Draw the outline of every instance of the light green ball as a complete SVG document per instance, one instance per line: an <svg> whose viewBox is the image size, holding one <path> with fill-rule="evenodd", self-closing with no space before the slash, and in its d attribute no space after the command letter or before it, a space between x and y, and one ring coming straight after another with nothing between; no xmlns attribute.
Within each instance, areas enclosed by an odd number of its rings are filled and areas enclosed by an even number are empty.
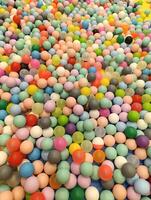
<svg viewBox="0 0 151 200"><path fill-rule="evenodd" d="M7 134L1 134L0 137L0 146L6 146L7 141L9 140L11 135Z"/></svg>
<svg viewBox="0 0 151 200"><path fill-rule="evenodd" d="M81 174L86 177L90 177L91 176L93 172L93 168L92 163L89 162L85 162L81 164L80 169Z"/></svg>
<svg viewBox="0 0 151 200"><path fill-rule="evenodd" d="M43 46L46 50L50 50L51 46L51 43L48 41L44 41Z"/></svg>
<svg viewBox="0 0 151 200"><path fill-rule="evenodd" d="M69 198L69 191L65 188L61 187L63 188L60 188L56 191L55 196L55 200L68 200Z"/></svg>
<svg viewBox="0 0 151 200"><path fill-rule="evenodd" d="M69 156L69 152L68 149L64 149L61 153L61 159L63 160L67 160Z"/></svg>
<svg viewBox="0 0 151 200"><path fill-rule="evenodd" d="M114 172L113 177L115 182L119 184L123 184L125 182L125 178L122 174L120 169L116 169Z"/></svg>
<svg viewBox="0 0 151 200"><path fill-rule="evenodd" d="M58 166L58 169L65 169L70 170L70 166L68 162L66 161L61 161Z"/></svg>
<svg viewBox="0 0 151 200"><path fill-rule="evenodd" d="M79 121L79 117L73 114L72 113L69 117L69 121L73 123L77 123Z"/></svg>
<svg viewBox="0 0 151 200"><path fill-rule="evenodd" d="M42 103L44 100L44 93L42 91L38 91L34 93L36 94L33 95L33 100L36 102Z"/></svg>
<svg viewBox="0 0 151 200"><path fill-rule="evenodd" d="M126 145L124 144L119 144L116 146L117 154L120 156L127 156L128 152L128 149Z"/></svg>
<svg viewBox="0 0 151 200"><path fill-rule="evenodd" d="M110 160L114 160L117 156L117 152L115 148L111 147L107 147L105 150L106 157Z"/></svg>
<svg viewBox="0 0 151 200"><path fill-rule="evenodd" d="M93 140L95 136L95 132L93 131L85 131L84 134L85 139L88 140Z"/></svg>
<svg viewBox="0 0 151 200"><path fill-rule="evenodd" d="M13 122L14 125L19 128L24 127L26 123L26 120L24 116L22 115L17 115L19 116L15 116Z"/></svg>
<svg viewBox="0 0 151 200"><path fill-rule="evenodd" d="M87 101L88 103L88 98L84 95L80 95L77 100L77 102L81 105L86 105Z"/></svg>
<svg viewBox="0 0 151 200"><path fill-rule="evenodd" d="M92 131L94 128L93 122L89 119L87 119L86 121L85 119L83 126L85 131Z"/></svg>
<svg viewBox="0 0 151 200"><path fill-rule="evenodd" d="M70 174L69 170L61 168L61 169L58 170L56 174L56 178L58 182L58 183L62 184L66 184L68 182L70 175Z"/></svg>
<svg viewBox="0 0 151 200"><path fill-rule="evenodd" d="M105 129L106 129L106 133L110 135L114 135L116 132L116 126L115 126L112 124L108 124Z"/></svg>
<svg viewBox="0 0 151 200"><path fill-rule="evenodd" d="M100 200L114 200L115 199L112 192L108 190L103 190L105 191L102 191L100 196Z"/></svg>
<svg viewBox="0 0 151 200"><path fill-rule="evenodd" d="M0 192L9 191L10 189L11 188L7 185L1 184L0 187Z"/></svg>

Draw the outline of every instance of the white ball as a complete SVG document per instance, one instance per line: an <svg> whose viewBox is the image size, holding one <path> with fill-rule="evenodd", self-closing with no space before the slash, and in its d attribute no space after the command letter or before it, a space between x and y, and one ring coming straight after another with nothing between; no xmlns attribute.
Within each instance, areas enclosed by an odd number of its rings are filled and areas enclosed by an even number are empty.
<svg viewBox="0 0 151 200"><path fill-rule="evenodd" d="M99 192L95 187L91 186L87 188L85 194L86 200L98 200L99 198Z"/></svg>
<svg viewBox="0 0 151 200"><path fill-rule="evenodd" d="M46 137L51 137L53 134L53 130L50 126L49 128L43 130L43 136Z"/></svg>
<svg viewBox="0 0 151 200"><path fill-rule="evenodd" d="M33 126L30 130L30 134L33 138L37 138L41 137L42 133L42 128L39 126Z"/></svg>
<svg viewBox="0 0 151 200"><path fill-rule="evenodd" d="M139 119L137 122L137 127L141 130L145 130L148 126L148 125L143 119Z"/></svg>
<svg viewBox="0 0 151 200"><path fill-rule="evenodd" d="M108 118L109 120L112 124L116 124L119 120L119 116L115 113L111 113L113 114L110 114Z"/></svg>
<svg viewBox="0 0 151 200"><path fill-rule="evenodd" d="M146 83L142 80L137 80L136 83L137 87L144 88L145 84Z"/></svg>
<svg viewBox="0 0 151 200"><path fill-rule="evenodd" d="M118 156L116 157L114 162L116 167L120 169L123 165L123 164L127 163L127 161L125 157L121 156Z"/></svg>
<svg viewBox="0 0 151 200"><path fill-rule="evenodd" d="M10 126L13 125L13 121L14 117L10 115L8 115L7 117L6 115L5 121L4 119L5 124Z"/></svg>
<svg viewBox="0 0 151 200"><path fill-rule="evenodd" d="M2 151L0 151L0 166L1 166L7 162L7 157L8 157L6 152Z"/></svg>
<svg viewBox="0 0 151 200"><path fill-rule="evenodd" d="M151 124L151 112L147 112L144 116L144 119L146 123Z"/></svg>
<svg viewBox="0 0 151 200"><path fill-rule="evenodd" d="M111 40L113 37L113 33L111 32L107 32L106 34L106 38L107 40Z"/></svg>
<svg viewBox="0 0 151 200"><path fill-rule="evenodd" d="M100 114L98 110L91 110L89 113L90 117L96 119L98 118Z"/></svg>

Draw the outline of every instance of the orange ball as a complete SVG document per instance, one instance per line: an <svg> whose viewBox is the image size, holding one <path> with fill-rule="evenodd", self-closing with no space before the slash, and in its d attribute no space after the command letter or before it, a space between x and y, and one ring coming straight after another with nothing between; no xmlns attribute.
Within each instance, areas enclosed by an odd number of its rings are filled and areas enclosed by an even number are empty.
<svg viewBox="0 0 151 200"><path fill-rule="evenodd" d="M99 168L99 175L100 179L104 181L108 181L112 179L113 173L111 167L108 165L101 165Z"/></svg>
<svg viewBox="0 0 151 200"><path fill-rule="evenodd" d="M104 141L105 145L110 147L114 146L115 142L115 138L111 135L107 135L104 137Z"/></svg>
<svg viewBox="0 0 151 200"><path fill-rule="evenodd" d="M134 139L127 139L125 143L129 150L135 150L137 147L136 143Z"/></svg>
<svg viewBox="0 0 151 200"><path fill-rule="evenodd" d="M137 148L135 151L135 155L139 158L137 159L144 160L147 158L146 150L142 148Z"/></svg>
<svg viewBox="0 0 151 200"><path fill-rule="evenodd" d="M26 140L22 142L20 146L20 151L24 154L28 154L32 152L34 146L32 142L30 140Z"/></svg>
<svg viewBox="0 0 151 200"><path fill-rule="evenodd" d="M24 199L25 195L25 193L23 187L19 186L15 187L12 191L14 200L20 200Z"/></svg>
<svg viewBox="0 0 151 200"><path fill-rule="evenodd" d="M37 160L33 162L34 168L34 173L35 175L39 174L43 171L44 167L44 165L42 161L38 160Z"/></svg>
<svg viewBox="0 0 151 200"><path fill-rule="evenodd" d="M140 178L147 179L149 178L149 174L148 169L147 167L143 165L139 165L137 169L137 174L138 174Z"/></svg>
<svg viewBox="0 0 151 200"><path fill-rule="evenodd" d="M49 179L48 175L44 173L40 173L37 177L39 182L39 188L42 189L46 187L47 187L48 183L49 183Z"/></svg>
<svg viewBox="0 0 151 200"><path fill-rule="evenodd" d="M46 162L44 166L44 171L47 175L51 175L55 173L57 169L57 165L56 164L52 164L48 162Z"/></svg>
<svg viewBox="0 0 151 200"><path fill-rule="evenodd" d="M78 164L80 164L84 162L85 160L85 152L81 149L77 149L77 150L73 152L72 157L74 162Z"/></svg>
<svg viewBox="0 0 151 200"><path fill-rule="evenodd" d="M1 199L8 200L13 200L13 193L10 191L4 191L0 193L0 199L3 200Z"/></svg>
<svg viewBox="0 0 151 200"><path fill-rule="evenodd" d="M126 138L125 134L121 132L117 132L114 137L116 142L117 143L121 144L125 143L126 139Z"/></svg>
<svg viewBox="0 0 151 200"><path fill-rule="evenodd" d="M125 187L123 185L117 184L113 187L113 194L115 198L115 199L120 200L125 200L126 198L127 193Z"/></svg>
<svg viewBox="0 0 151 200"><path fill-rule="evenodd" d="M58 183L56 179L56 174L54 174L50 177L49 184L52 189L56 189L55 190L60 188L61 186L62 185Z"/></svg>
<svg viewBox="0 0 151 200"><path fill-rule="evenodd" d="M97 150L93 152L93 157L94 161L98 163L102 163L105 159L105 155L104 151L100 150Z"/></svg>

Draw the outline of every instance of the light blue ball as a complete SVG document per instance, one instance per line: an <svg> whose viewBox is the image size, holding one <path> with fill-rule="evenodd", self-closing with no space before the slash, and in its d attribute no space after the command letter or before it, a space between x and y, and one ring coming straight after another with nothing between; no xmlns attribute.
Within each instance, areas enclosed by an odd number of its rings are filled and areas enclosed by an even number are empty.
<svg viewBox="0 0 151 200"><path fill-rule="evenodd" d="M19 173L21 177L27 178L33 175L34 171L34 167L32 163L28 162L26 162L22 164L19 170Z"/></svg>
<svg viewBox="0 0 151 200"><path fill-rule="evenodd" d="M7 112L5 110L1 110L0 113L0 120L4 120L7 115Z"/></svg>
<svg viewBox="0 0 151 200"><path fill-rule="evenodd" d="M150 195L150 186L149 182L144 179L140 179L136 180L136 182L134 184L134 188L136 192L144 196L146 196Z"/></svg>

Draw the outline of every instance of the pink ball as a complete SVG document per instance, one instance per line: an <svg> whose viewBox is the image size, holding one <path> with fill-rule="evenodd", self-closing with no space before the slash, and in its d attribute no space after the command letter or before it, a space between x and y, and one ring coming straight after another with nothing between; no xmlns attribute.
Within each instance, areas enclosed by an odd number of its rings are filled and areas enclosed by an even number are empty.
<svg viewBox="0 0 151 200"><path fill-rule="evenodd" d="M12 86L13 88L16 84L16 82L15 78L9 77L6 79L6 85L11 88Z"/></svg>
<svg viewBox="0 0 151 200"><path fill-rule="evenodd" d="M82 188L86 188L90 186L91 182L91 181L90 177L85 177L81 175L79 175L78 178L78 183Z"/></svg>
<svg viewBox="0 0 151 200"><path fill-rule="evenodd" d="M65 185L65 186L67 189L71 189L75 187L77 183L77 179L75 175L71 173L70 172L70 176L68 181Z"/></svg>
<svg viewBox="0 0 151 200"><path fill-rule="evenodd" d="M56 137L53 142L54 148L59 151L62 151L66 148L67 144L66 139L65 141L64 137Z"/></svg>
<svg viewBox="0 0 151 200"><path fill-rule="evenodd" d="M74 106L73 109L74 114L78 115L78 116L82 115L82 114L84 111L83 106L82 106L79 104L78 104Z"/></svg>
<svg viewBox="0 0 151 200"><path fill-rule="evenodd" d="M129 112L131 110L131 106L127 103L124 103L121 107L122 111L127 112Z"/></svg>
<svg viewBox="0 0 151 200"><path fill-rule="evenodd" d="M141 199L141 195L135 192L135 191L133 187L128 187L127 192L127 196L129 200L140 200Z"/></svg>
<svg viewBox="0 0 151 200"><path fill-rule="evenodd" d="M17 130L15 135L16 135L17 138L21 140L26 140L24 139L28 138L29 134L29 130L26 128L21 128Z"/></svg>
<svg viewBox="0 0 151 200"><path fill-rule="evenodd" d="M64 89L67 91L71 91L72 90L74 86L72 82L66 82L64 85Z"/></svg>
<svg viewBox="0 0 151 200"><path fill-rule="evenodd" d="M110 100L112 100L114 98L114 94L111 92L107 92L105 95L106 98Z"/></svg>
<svg viewBox="0 0 151 200"><path fill-rule="evenodd" d="M113 105L111 108L112 113L114 113L119 114L121 111L121 107L118 105Z"/></svg>
<svg viewBox="0 0 151 200"><path fill-rule="evenodd" d="M71 164L71 172L76 175L79 175L80 173L80 165L77 164L73 162Z"/></svg>
<svg viewBox="0 0 151 200"><path fill-rule="evenodd" d="M127 117L128 113L126 112L121 112L119 115L119 117L120 121L125 122L127 122Z"/></svg>
<svg viewBox="0 0 151 200"><path fill-rule="evenodd" d="M40 62L38 60L34 59L32 59L30 63L30 67L33 68L38 69L40 65Z"/></svg>
<svg viewBox="0 0 151 200"><path fill-rule="evenodd" d="M50 187L45 187L42 191L42 192L44 195L46 200L54 200L54 190Z"/></svg>
<svg viewBox="0 0 151 200"><path fill-rule="evenodd" d="M24 186L24 190L29 193L33 193L37 191L39 188L39 182L37 177L33 176L30 177L25 180Z"/></svg>
<svg viewBox="0 0 151 200"><path fill-rule="evenodd" d="M4 75L4 69L3 71L0 67L0 77Z"/></svg>
<svg viewBox="0 0 151 200"><path fill-rule="evenodd" d="M102 108L104 109L100 109L100 115L104 117L108 117L110 113L110 110L106 108Z"/></svg>
<svg viewBox="0 0 151 200"><path fill-rule="evenodd" d="M45 111L48 112L53 112L55 109L55 102L52 100L50 100L46 102L44 106Z"/></svg>

